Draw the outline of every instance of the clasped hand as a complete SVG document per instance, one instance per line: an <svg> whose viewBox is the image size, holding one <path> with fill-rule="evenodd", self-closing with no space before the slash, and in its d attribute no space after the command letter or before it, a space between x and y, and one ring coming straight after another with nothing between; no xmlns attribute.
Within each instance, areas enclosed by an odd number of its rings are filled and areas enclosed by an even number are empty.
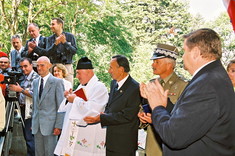
<svg viewBox="0 0 235 156"><path fill-rule="evenodd" d="M30 54L37 45L35 41L30 41L32 42L28 42L28 51Z"/></svg>
<svg viewBox="0 0 235 156"><path fill-rule="evenodd" d="M66 41L66 36L63 34L62 34L56 38L55 44L57 45L61 43L64 44Z"/></svg>
<svg viewBox="0 0 235 156"><path fill-rule="evenodd" d="M157 79L155 81L147 83L148 84L142 83L140 85L140 92L142 97L147 99L152 110L156 107L158 106L162 106L166 107L167 105L167 100L168 90L164 91L163 87L162 87Z"/></svg>

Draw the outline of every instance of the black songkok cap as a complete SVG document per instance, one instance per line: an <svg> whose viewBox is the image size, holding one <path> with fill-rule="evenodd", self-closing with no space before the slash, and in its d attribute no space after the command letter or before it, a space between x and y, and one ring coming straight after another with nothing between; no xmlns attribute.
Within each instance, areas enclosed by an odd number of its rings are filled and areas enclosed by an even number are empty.
<svg viewBox="0 0 235 156"><path fill-rule="evenodd" d="M79 69L94 69L92 65L92 63L90 59L89 59L85 56L83 57L78 61L76 69L78 70Z"/></svg>

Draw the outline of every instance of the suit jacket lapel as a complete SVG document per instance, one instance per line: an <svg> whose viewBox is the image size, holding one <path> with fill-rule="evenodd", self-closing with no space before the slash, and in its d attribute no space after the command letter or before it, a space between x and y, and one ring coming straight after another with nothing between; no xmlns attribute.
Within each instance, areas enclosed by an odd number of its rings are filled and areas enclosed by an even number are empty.
<svg viewBox="0 0 235 156"><path fill-rule="evenodd" d="M190 80L188 84L185 88L186 91L186 88L200 76L204 73L210 70L211 69L216 67L217 66L222 66L221 62L219 61L221 60L217 60L209 64L204 67L193 77L191 81Z"/></svg>
<svg viewBox="0 0 235 156"><path fill-rule="evenodd" d="M175 111L178 101L180 101L182 97L183 97L185 93L188 89L187 90L188 86L189 86L199 77L206 72L207 72L213 68L217 67L218 66L222 66L221 62L219 61L221 60L217 60L209 64L204 67L193 77L191 81L189 81L189 82L182 93L181 94L176 103L175 106L172 111L173 112Z"/></svg>
<svg viewBox="0 0 235 156"><path fill-rule="evenodd" d="M43 90L39 103L41 103L41 102L45 97L53 84L52 77L52 75L50 75L46 82L46 84L44 86Z"/></svg>
<svg viewBox="0 0 235 156"><path fill-rule="evenodd" d="M116 83L116 80L113 80L111 83L110 87L111 85L111 87L109 95L108 104L106 105L109 105L114 95L114 88L116 87L114 87Z"/></svg>
<svg viewBox="0 0 235 156"><path fill-rule="evenodd" d="M113 81L112 85L111 83L111 89L112 87L110 94L109 102L108 103L109 105L113 102L118 99L124 94L128 87L130 82L131 82L131 78L132 79L130 75L118 91L115 92L114 89L115 91L115 87L116 81Z"/></svg>
<svg viewBox="0 0 235 156"><path fill-rule="evenodd" d="M38 46L40 47L43 41L42 38L43 40L42 36L40 36L38 42Z"/></svg>

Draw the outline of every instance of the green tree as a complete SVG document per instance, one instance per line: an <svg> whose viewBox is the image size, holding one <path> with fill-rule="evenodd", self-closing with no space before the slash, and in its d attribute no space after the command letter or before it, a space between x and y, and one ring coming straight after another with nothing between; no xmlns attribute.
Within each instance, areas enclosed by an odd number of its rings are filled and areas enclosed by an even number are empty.
<svg viewBox="0 0 235 156"><path fill-rule="evenodd" d="M157 43L168 43L178 47L182 56L182 42L181 35L189 32L191 24L191 17L187 10L189 4L176 0L138 0L134 1L128 0L95 0L91 1L83 0L76 1L72 0L55 0L51 1L41 0L30 0L26 1L22 0L1 0L1 10L0 37L1 41L4 45L5 51L9 52L11 46L9 37L13 34L17 33L22 35L24 43L27 38L27 25L32 22L38 23L41 28L41 34L47 36L51 36L50 25L51 17L61 17L65 22L64 30L73 33L77 40L78 49L77 54L74 58L74 68L77 60L82 56L85 55L92 59L98 77L109 86L110 78L107 72L108 66L111 56L118 54L126 55L130 60L132 72L130 73L139 81L146 81L153 77L151 66L151 62L149 59ZM182 60L179 58L179 65L175 71L182 73Z"/></svg>
<svg viewBox="0 0 235 156"><path fill-rule="evenodd" d="M149 59L153 52L154 48L156 48L157 43L164 43L174 45L178 47L180 51L180 57L182 54L182 40L181 35L189 31L191 23L191 17L187 9L188 5L187 3L175 0L137 0L135 1L127 0L119 3L120 6L119 9L125 22L125 26L129 29L132 34L133 38L132 44L134 49L131 60L132 66L132 74L137 80L142 81L147 81L153 77L151 66L151 62ZM176 72L180 73L185 70L182 69L182 59L179 59L179 64L177 67Z"/></svg>

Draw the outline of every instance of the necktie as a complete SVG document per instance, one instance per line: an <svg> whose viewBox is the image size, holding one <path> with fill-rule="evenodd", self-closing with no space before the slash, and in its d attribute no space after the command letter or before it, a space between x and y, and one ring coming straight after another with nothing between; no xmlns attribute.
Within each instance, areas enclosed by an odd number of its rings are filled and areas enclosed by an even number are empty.
<svg viewBox="0 0 235 156"><path fill-rule="evenodd" d="M39 98L40 100L43 90L43 78L41 78L41 82L39 90Z"/></svg>
<svg viewBox="0 0 235 156"><path fill-rule="evenodd" d="M116 93L118 90L118 83L117 82L114 89Z"/></svg>
<svg viewBox="0 0 235 156"><path fill-rule="evenodd" d="M160 83L163 87L165 83L164 80L161 79L160 82Z"/></svg>

